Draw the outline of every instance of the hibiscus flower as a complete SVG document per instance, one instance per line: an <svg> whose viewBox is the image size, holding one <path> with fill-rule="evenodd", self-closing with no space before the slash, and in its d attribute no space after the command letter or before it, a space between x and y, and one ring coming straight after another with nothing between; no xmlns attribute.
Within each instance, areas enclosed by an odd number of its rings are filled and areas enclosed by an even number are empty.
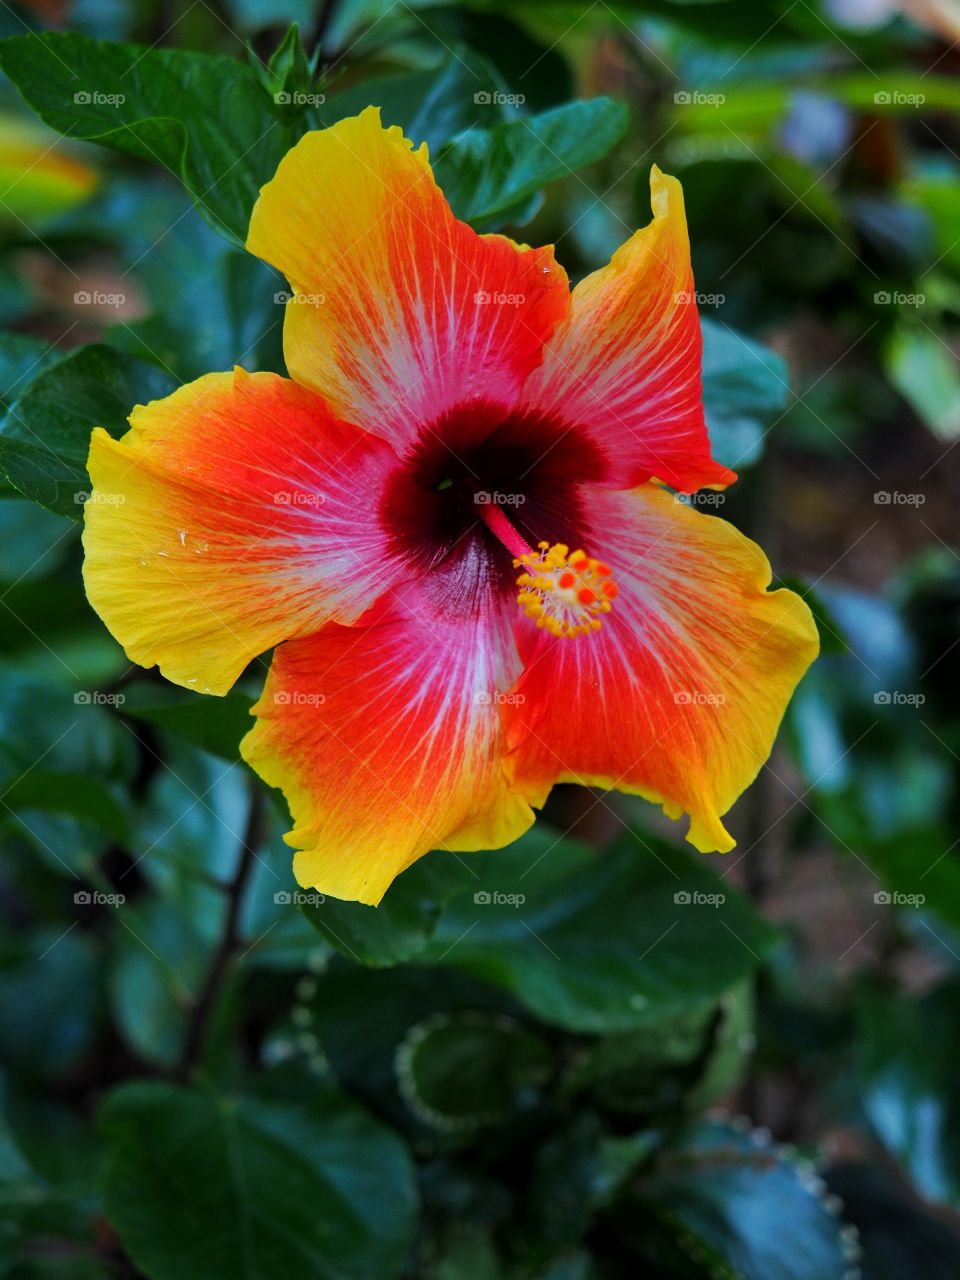
<svg viewBox="0 0 960 1280"><path fill-rule="evenodd" d="M702 852L733 847L722 817L766 760L789 696L818 649L809 608L789 590L772 591L765 555L730 524L676 499L704 487L720 489L736 476L711 458L701 399L701 345L681 187L654 167L651 175L653 220L572 291L550 248L528 248L499 235L480 235L455 218L434 179L427 156L372 109L304 137L286 156L254 207L247 248L283 272L292 290L283 325L288 379L265 373L213 373L135 411L121 441L96 428L88 458L94 498L85 508L85 585L92 604L133 661L203 694L225 694L253 659L277 646L241 755L290 805L297 882L336 897L377 904L395 876L428 851L500 848L527 830L555 782L574 782L641 795L690 820L688 838Z"/></svg>

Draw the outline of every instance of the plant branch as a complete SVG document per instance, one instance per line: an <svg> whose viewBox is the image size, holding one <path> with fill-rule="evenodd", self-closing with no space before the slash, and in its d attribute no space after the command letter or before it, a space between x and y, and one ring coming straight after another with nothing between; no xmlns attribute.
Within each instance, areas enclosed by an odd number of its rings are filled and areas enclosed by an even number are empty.
<svg viewBox="0 0 960 1280"><path fill-rule="evenodd" d="M187 1081L201 1058L208 1022L234 957L242 942L240 923L244 895L263 830L264 800L263 789L252 779L250 785L250 803L246 826L242 839L235 873L225 887L227 901L222 934L206 975L193 1003L182 1052L176 1073L177 1080Z"/></svg>

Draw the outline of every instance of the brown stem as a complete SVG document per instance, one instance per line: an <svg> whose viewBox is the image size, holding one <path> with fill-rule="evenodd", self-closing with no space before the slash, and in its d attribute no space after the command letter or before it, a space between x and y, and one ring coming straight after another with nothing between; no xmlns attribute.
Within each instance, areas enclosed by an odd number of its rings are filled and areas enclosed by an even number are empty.
<svg viewBox="0 0 960 1280"><path fill-rule="evenodd" d="M184 1082L189 1079L201 1057L208 1022L224 980L242 940L239 926L244 894L262 834L264 801L263 790L256 782L251 781L250 803L246 827L243 835L235 874L226 886L227 904L222 934L201 987L195 998L189 1020L183 1049L175 1077Z"/></svg>

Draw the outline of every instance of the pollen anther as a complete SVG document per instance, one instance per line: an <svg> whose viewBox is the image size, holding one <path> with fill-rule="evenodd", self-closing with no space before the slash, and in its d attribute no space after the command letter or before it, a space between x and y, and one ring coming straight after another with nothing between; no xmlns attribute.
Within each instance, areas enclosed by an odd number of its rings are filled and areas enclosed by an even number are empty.
<svg viewBox="0 0 960 1280"><path fill-rule="evenodd" d="M609 567L578 549L571 554L567 545L540 542L537 550L514 559L514 566L525 570L517 577L518 603L526 615L551 634L560 637L575 636L599 630L602 624L602 615L610 611L618 590Z"/></svg>

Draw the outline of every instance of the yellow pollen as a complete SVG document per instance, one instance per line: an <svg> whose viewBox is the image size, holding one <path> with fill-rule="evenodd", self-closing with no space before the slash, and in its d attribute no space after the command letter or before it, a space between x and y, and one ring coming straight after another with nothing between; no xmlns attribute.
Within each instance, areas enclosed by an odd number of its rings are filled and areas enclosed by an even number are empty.
<svg viewBox="0 0 960 1280"><path fill-rule="evenodd" d="M602 624L602 615L609 612L618 594L618 587L608 566L578 550L571 553L566 545L540 542L537 550L514 559L514 566L524 570L517 579L519 590L517 601L527 617L535 620L537 626L558 637L576 636L599 630Z"/></svg>

